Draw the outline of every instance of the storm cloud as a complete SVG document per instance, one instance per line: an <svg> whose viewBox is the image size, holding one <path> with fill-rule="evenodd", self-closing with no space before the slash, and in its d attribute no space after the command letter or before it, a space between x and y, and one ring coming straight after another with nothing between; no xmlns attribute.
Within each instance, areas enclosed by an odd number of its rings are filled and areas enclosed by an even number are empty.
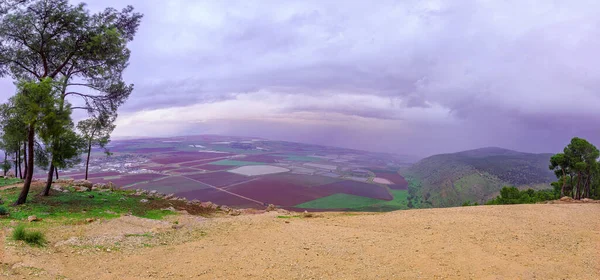
<svg viewBox="0 0 600 280"><path fill-rule="evenodd" d="M253 136L424 156L436 153L488 146L498 146L531 152L557 152L572 136L582 136L600 145L600 20L597 16L600 6L599 1L460 1L259 1L129 0L130 4L145 15L138 34L131 45L132 57L125 77L136 86L127 104L121 109L115 136L163 136L210 133ZM125 4L121 1L89 0L89 9L96 10L109 5L120 9ZM5 80L0 85L6 97L11 92L10 83Z"/></svg>

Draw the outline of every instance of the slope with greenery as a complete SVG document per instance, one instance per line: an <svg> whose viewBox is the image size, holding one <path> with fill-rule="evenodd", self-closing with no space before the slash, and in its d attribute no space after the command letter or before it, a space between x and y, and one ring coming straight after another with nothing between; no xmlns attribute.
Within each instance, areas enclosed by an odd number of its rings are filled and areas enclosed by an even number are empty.
<svg viewBox="0 0 600 280"><path fill-rule="evenodd" d="M497 195L501 188L507 185L514 185L520 188L532 188L537 189L550 188L550 184L554 179L554 175L548 171L548 164L551 154L538 154L524 153L498 148L484 148L456 153L436 155L422 160L410 167L400 172L414 185L412 191L409 184L410 199L412 203L420 203L419 207L445 207L462 205L466 201L483 203Z"/></svg>

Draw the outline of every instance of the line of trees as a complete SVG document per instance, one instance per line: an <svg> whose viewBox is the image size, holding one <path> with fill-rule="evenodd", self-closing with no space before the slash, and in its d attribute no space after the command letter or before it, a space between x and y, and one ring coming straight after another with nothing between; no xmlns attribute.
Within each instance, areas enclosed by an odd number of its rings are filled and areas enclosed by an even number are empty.
<svg viewBox="0 0 600 280"><path fill-rule="evenodd" d="M70 167L81 161L81 154L85 152L89 155L92 146L105 146L113 130L118 108L126 101L133 89L133 85L124 82L122 75L128 64L130 52L126 45L133 40L142 17L130 5L120 11L112 8L93 14L83 4L71 5L68 0L3 0L0 6L0 76L11 76L17 86L17 93L0 107L0 126L2 133L0 148L5 151L4 172L9 164L8 154L14 154L16 171L21 164L22 157L25 169L22 175L24 186L15 204L22 204L26 202L33 176L35 165L47 171L47 184L43 194L48 196L54 174L58 176L57 170ZM71 117L73 110L84 110L90 118L82 121L76 126Z"/></svg>
<svg viewBox="0 0 600 280"><path fill-rule="evenodd" d="M551 158L549 168L554 171L558 181L553 183L553 186L560 189L560 196L570 196L574 199L591 198L600 198L600 164L598 160L600 156L600 150L586 140L581 138L575 137L571 141L567 147L565 147L563 153L558 153Z"/></svg>

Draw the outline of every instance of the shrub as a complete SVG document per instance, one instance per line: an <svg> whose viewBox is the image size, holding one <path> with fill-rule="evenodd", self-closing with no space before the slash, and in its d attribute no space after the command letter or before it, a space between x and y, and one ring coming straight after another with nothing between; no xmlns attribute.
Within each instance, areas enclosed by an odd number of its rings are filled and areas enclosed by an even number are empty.
<svg viewBox="0 0 600 280"><path fill-rule="evenodd" d="M0 216L3 215L7 215L9 213L7 208L5 206L1 205L0 206Z"/></svg>
<svg viewBox="0 0 600 280"><path fill-rule="evenodd" d="M14 240L20 240L25 242L30 245L41 246L45 245L46 242L45 237L43 233L39 231L32 231L30 232L26 230L24 225L18 225L13 231L12 236Z"/></svg>

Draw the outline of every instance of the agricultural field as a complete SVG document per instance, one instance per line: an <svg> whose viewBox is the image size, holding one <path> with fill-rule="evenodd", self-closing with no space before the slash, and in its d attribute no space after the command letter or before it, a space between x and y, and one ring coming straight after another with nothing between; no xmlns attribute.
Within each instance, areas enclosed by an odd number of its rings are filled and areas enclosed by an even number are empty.
<svg viewBox="0 0 600 280"><path fill-rule="evenodd" d="M154 190L164 193L173 193L179 196L234 207L245 207L262 208L270 204L289 209L375 211L383 211L407 208L407 182L397 171L400 167L409 165L410 161L401 156L322 146L253 138L219 136L213 135L194 136L113 141L108 147L114 155L108 157L99 150L92 152L90 180L95 183L111 182L120 187L137 189ZM62 176L78 179L85 177L83 165L79 165L74 168L60 171Z"/></svg>
<svg viewBox="0 0 600 280"><path fill-rule="evenodd" d="M266 165L249 165L247 166L241 166L232 170L229 170L229 172L238 174L246 176L254 176L274 174L287 172L291 170L282 167Z"/></svg>

